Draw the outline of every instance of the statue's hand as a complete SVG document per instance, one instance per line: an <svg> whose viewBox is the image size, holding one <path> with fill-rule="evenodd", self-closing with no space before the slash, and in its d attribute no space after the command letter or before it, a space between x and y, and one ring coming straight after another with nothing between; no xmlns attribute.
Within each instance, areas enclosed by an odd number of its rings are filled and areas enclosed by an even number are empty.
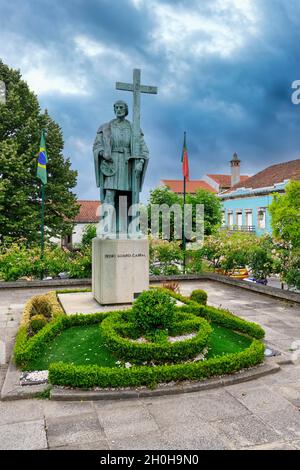
<svg viewBox="0 0 300 470"><path fill-rule="evenodd" d="M108 156L103 154L102 157L108 162L113 162L113 160L111 156Z"/></svg>

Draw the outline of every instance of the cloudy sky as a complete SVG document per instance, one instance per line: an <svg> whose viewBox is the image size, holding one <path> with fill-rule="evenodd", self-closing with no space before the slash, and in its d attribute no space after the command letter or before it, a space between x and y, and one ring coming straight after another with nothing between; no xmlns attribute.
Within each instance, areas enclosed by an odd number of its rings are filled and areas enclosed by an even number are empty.
<svg viewBox="0 0 300 470"><path fill-rule="evenodd" d="M291 103L291 85L294 80L300 80L300 0L284 0L62 0L0 0L0 56L7 65L21 70L23 77L38 96L40 103L63 128L65 143L65 154L79 172L77 194L80 199L97 199L91 150L97 127L113 117L112 103L117 99L126 99L131 109L132 94L115 90L115 81L132 81L132 68L142 68L142 84L159 86L159 95L142 95L142 127L151 153L143 198L147 199L147 192L163 178L181 178L180 161L184 129L186 129L191 178L196 179L207 173L228 173L230 156L236 151L242 160L242 172L252 174L273 163L300 158L300 107Z"/></svg>

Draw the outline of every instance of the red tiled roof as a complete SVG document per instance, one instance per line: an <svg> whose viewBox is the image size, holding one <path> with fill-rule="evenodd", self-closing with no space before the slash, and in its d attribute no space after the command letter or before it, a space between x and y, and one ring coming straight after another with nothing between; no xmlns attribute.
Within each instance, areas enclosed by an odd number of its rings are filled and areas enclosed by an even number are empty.
<svg viewBox="0 0 300 470"><path fill-rule="evenodd" d="M244 182L240 182L234 186L230 189L236 189L242 187L255 189L258 188L268 187L272 186L277 183L281 183L285 180L296 180L300 181L300 159L273 165L263 170L249 178Z"/></svg>
<svg viewBox="0 0 300 470"><path fill-rule="evenodd" d="M209 177L215 181L219 184L221 188L230 188L231 186L231 175L221 174L207 174L208 178ZM246 181L249 177L248 175L241 175L240 178L240 182L242 182Z"/></svg>
<svg viewBox="0 0 300 470"><path fill-rule="evenodd" d="M75 218L75 223L95 223L99 222L99 215L97 215L99 206L100 206L100 202L95 200L78 200L77 202L80 206L80 210L76 217Z"/></svg>
<svg viewBox="0 0 300 470"><path fill-rule="evenodd" d="M210 192L214 193L218 192L206 182L202 180L193 180L191 181L187 181L186 184L186 192L189 193L194 193L199 189L203 189ZM169 187L173 192L181 194L183 193L183 181L181 180L161 180L164 185Z"/></svg>

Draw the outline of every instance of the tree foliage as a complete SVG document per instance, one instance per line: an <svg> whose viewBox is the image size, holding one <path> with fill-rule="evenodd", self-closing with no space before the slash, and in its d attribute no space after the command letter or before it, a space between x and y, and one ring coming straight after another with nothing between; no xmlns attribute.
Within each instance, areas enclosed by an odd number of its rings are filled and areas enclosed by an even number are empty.
<svg viewBox="0 0 300 470"><path fill-rule="evenodd" d="M202 204L204 207L204 235L210 235L215 232L217 228L221 225L222 214L221 213L221 204L216 195L204 190L197 190L195 194L191 194L187 193L186 198L186 204L192 205L192 212L193 230L195 230L196 224L196 206ZM150 202L148 207L149 223L149 229L151 226L151 205L155 204L160 205L164 204L169 207L170 207L176 204L183 207L183 196L176 194L167 187L163 186L154 189L150 194ZM170 240L174 240L174 214L170 213ZM160 230L161 234L164 231Z"/></svg>
<svg viewBox="0 0 300 470"><path fill-rule="evenodd" d="M300 248L300 181L290 181L286 187L285 194L281 195L277 194L274 197L272 202L269 207L272 219L271 222L274 236L290 244L291 248Z"/></svg>
<svg viewBox="0 0 300 470"><path fill-rule="evenodd" d="M274 247L276 250L276 256L277 272L280 273L281 279L286 282L288 286L300 289L300 181L290 181L286 187L285 194L281 195L277 194L274 197L269 209L272 218L271 222L274 236L275 236Z"/></svg>
<svg viewBox="0 0 300 470"><path fill-rule="evenodd" d="M42 128L46 131L48 162L47 166L48 182L46 189L45 223L47 238L69 234L72 227L72 221L79 210L75 196L71 191L76 185L77 172L71 169L70 160L63 157L62 150L64 145L61 128L49 115L46 111L42 113L37 98L22 79L20 72L9 68L0 60L0 80L5 82L7 91L6 104L0 104L0 243L10 244L21 239L29 245L40 239L40 182L36 177L37 159Z"/></svg>

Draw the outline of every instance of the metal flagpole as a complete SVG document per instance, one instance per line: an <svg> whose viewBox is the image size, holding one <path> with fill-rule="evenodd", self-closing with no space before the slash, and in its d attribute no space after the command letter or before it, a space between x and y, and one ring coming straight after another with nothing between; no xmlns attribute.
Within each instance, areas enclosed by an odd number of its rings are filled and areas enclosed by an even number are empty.
<svg viewBox="0 0 300 470"><path fill-rule="evenodd" d="M41 252L40 257L42 269L41 267L41 281L43 278L44 272L42 264L44 259L44 225L45 205L45 185L42 181L41 186L41 194L42 198L41 211Z"/></svg>
<svg viewBox="0 0 300 470"><path fill-rule="evenodd" d="M185 210L186 198L186 178L184 175L183 186L183 241L182 245L183 249L183 272L185 275L186 267L186 246L185 227L185 219L184 214Z"/></svg>

